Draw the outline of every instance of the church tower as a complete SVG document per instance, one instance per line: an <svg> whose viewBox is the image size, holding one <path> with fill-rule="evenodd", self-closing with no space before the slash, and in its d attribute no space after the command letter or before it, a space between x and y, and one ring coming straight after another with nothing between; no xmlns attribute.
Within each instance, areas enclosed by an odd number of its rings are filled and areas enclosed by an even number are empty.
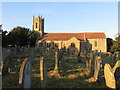
<svg viewBox="0 0 120 90"><path fill-rule="evenodd" d="M33 26L33 31L36 31L40 33L40 37L42 37L44 34L44 18L41 17L43 16L39 16L35 18L34 17L33 15L33 24L32 28Z"/></svg>

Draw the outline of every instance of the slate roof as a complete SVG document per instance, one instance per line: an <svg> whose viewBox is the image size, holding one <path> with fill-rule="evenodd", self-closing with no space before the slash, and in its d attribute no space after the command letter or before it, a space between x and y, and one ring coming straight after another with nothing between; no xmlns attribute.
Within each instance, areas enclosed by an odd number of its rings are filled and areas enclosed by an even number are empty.
<svg viewBox="0 0 120 90"><path fill-rule="evenodd" d="M100 38L98 39L103 38L101 39L106 38L106 36L104 32L98 32L100 33L96 32L90 32L86 33L46 33L44 36L44 38L38 40L42 40L55 41L64 41L68 40L73 37L75 37L79 40L84 40L84 38L91 39L96 39Z"/></svg>

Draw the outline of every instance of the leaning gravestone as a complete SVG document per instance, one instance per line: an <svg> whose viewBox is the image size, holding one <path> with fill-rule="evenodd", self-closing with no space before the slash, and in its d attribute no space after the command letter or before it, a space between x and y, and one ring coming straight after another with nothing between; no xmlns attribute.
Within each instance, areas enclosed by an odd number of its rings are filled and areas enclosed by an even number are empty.
<svg viewBox="0 0 120 90"><path fill-rule="evenodd" d="M20 69L19 76L19 80L20 88L31 88L31 74L32 70L30 60L29 62L28 58L25 58Z"/></svg>
<svg viewBox="0 0 120 90"><path fill-rule="evenodd" d="M104 69L104 73L106 84L107 87L115 89L113 88L116 88L116 83L115 79L114 74L112 71L112 69L110 65L109 64L105 64Z"/></svg>
<svg viewBox="0 0 120 90"><path fill-rule="evenodd" d="M115 88L113 89L118 88L120 88L120 60L118 60L112 69L109 64L105 64L104 69L104 74L106 82L106 86L110 88ZM114 78L114 76L115 76L115 77Z"/></svg>

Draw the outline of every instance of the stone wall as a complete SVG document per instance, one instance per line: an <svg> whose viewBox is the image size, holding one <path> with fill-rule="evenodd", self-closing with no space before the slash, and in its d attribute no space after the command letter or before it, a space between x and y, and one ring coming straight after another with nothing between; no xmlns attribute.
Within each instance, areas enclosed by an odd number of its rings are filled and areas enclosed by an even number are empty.
<svg viewBox="0 0 120 90"><path fill-rule="evenodd" d="M89 43L93 44L92 45L92 50L96 50L100 51L101 49L102 52L106 52L107 50L107 44L106 39L88 39ZM97 42L97 46L95 46L95 40Z"/></svg>
<svg viewBox="0 0 120 90"><path fill-rule="evenodd" d="M54 47L55 45L54 46L53 42L57 44L58 45L58 49L64 48L64 46L67 50L69 48L70 49L74 49L71 47L71 43L74 43L75 45L75 49L79 51L80 50L81 51L85 51L86 49L85 48L86 42L83 41L83 42L74 37L70 38L69 40L65 41L44 41L47 43L51 43L51 46L49 47ZM104 52L108 51L107 50L107 46L106 39L88 39L88 43L89 43L91 47L92 45L92 50L95 51L96 50ZM95 45L95 40L97 43L96 47ZM41 42L40 40L39 43Z"/></svg>
<svg viewBox="0 0 120 90"><path fill-rule="evenodd" d="M77 38L73 37L69 39L70 40L64 41L44 41L47 43L51 43L51 46L49 47L54 47L56 45L53 45L56 44L58 45L58 49L64 48L64 46L67 50L68 48L71 49L71 43L74 43L75 45L75 50L76 48L79 52L80 48L80 42ZM38 41L39 44L41 41ZM43 45L45 45L44 42ZM53 44L53 42L55 43Z"/></svg>

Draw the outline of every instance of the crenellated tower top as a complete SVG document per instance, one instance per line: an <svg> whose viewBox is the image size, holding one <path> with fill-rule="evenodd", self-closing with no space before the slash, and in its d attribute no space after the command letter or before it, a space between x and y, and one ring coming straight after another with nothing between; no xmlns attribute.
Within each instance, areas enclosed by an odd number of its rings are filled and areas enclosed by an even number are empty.
<svg viewBox="0 0 120 90"><path fill-rule="evenodd" d="M41 37L44 35L44 18L41 17L43 16L39 16L35 18L33 15L33 24L32 29L35 31L39 32Z"/></svg>

